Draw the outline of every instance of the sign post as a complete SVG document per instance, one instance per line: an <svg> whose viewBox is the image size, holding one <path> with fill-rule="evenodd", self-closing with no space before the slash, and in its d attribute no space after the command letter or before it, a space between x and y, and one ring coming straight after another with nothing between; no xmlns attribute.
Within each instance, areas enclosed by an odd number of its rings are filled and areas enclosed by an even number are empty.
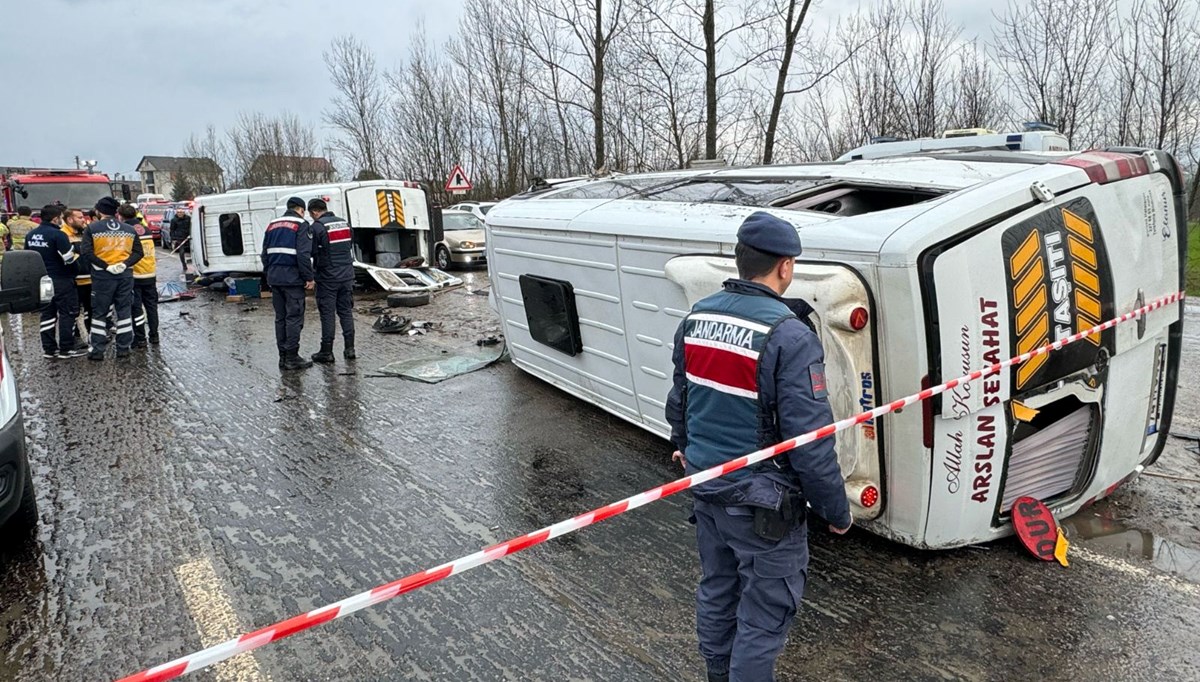
<svg viewBox="0 0 1200 682"><path fill-rule="evenodd" d="M446 191L456 195L460 195L465 193L473 188L472 184L464 170L460 164L455 164L448 177L445 187Z"/></svg>

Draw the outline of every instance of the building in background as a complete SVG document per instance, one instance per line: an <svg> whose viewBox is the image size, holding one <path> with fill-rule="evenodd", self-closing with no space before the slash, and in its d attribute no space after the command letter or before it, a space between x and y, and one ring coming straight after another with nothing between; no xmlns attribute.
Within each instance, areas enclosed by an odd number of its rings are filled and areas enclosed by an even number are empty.
<svg viewBox="0 0 1200 682"><path fill-rule="evenodd" d="M174 200L190 199L199 194L210 194L222 192L225 188L222 168L210 158L171 157L167 156L143 156L137 167L137 172L141 175L143 190L147 193L157 193Z"/></svg>
<svg viewBox="0 0 1200 682"><path fill-rule="evenodd" d="M249 187L285 185L302 185L328 183L336 181L336 171L331 162L325 157L291 156L272 154L261 154L254 159L248 171L245 184Z"/></svg>

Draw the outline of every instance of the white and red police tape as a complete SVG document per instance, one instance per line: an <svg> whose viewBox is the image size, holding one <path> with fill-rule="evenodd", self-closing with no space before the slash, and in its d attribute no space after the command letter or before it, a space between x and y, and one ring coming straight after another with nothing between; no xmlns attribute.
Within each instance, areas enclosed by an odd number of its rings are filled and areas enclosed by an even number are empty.
<svg viewBox="0 0 1200 682"><path fill-rule="evenodd" d="M475 553L355 595L337 602L121 679L119 682L141 682L167 680L207 667L291 635L425 586L604 520L781 454L797 447L808 444L930 398L962 384L980 379L1080 340L1184 299L1185 295L1182 291L1158 299L1138 309L1048 345L842 420L720 465L674 481L541 529L486 548Z"/></svg>

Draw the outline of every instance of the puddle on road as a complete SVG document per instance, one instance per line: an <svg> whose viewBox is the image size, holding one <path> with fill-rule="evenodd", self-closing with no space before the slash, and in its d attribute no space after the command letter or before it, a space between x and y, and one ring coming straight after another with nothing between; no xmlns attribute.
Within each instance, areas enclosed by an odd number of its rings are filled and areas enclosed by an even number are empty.
<svg viewBox="0 0 1200 682"><path fill-rule="evenodd" d="M1097 514L1093 509L1086 509L1078 514L1062 521L1061 525L1072 542L1078 542L1080 546L1112 556L1130 559L1135 563L1148 564L1157 569L1200 584L1200 549L1187 547L1158 536L1148 531L1130 527L1121 521Z"/></svg>

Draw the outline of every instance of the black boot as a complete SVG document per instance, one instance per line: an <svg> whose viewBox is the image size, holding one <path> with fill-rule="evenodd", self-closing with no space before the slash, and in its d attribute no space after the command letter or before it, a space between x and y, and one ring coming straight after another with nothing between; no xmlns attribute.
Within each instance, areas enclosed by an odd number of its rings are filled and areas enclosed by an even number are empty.
<svg viewBox="0 0 1200 682"><path fill-rule="evenodd" d="M147 347L147 343L145 337L139 337L135 336L135 338L132 344L132 348L138 349L142 349Z"/></svg>
<svg viewBox="0 0 1200 682"><path fill-rule="evenodd" d="M343 355L346 360L355 360L357 356L353 342L345 344L344 351Z"/></svg>
<svg viewBox="0 0 1200 682"><path fill-rule="evenodd" d="M313 362L299 356L298 351L291 351L284 359L281 368L288 371L295 370L304 370L310 368Z"/></svg>
<svg viewBox="0 0 1200 682"><path fill-rule="evenodd" d="M328 344L322 343L319 351L311 356L312 361L318 363L327 364L334 363L335 357L332 352L332 344Z"/></svg>
<svg viewBox="0 0 1200 682"><path fill-rule="evenodd" d="M709 671L707 673L707 682L729 682L729 675L728 671L722 673L718 673Z"/></svg>

